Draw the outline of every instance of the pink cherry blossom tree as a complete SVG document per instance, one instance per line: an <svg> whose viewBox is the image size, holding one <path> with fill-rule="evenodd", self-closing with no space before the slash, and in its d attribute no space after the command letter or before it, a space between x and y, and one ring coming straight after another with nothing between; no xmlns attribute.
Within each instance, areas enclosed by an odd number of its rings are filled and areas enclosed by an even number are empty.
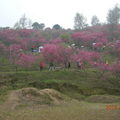
<svg viewBox="0 0 120 120"><path fill-rule="evenodd" d="M36 56L32 55L28 55L23 53L23 54L20 55L18 60L17 60L15 64L20 66L24 68L29 68L34 64L36 60Z"/></svg>

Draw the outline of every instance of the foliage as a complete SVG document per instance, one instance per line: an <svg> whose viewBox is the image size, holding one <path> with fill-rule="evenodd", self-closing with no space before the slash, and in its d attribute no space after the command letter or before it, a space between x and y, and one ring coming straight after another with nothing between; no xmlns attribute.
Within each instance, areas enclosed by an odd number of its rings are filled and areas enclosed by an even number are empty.
<svg viewBox="0 0 120 120"><path fill-rule="evenodd" d="M76 13L76 15L74 19L74 29L79 30L80 30L84 28L87 26L86 21L86 19L82 14Z"/></svg>
<svg viewBox="0 0 120 120"><path fill-rule="evenodd" d="M59 24L55 24L54 26L53 24L53 29L59 30L60 28L61 30L61 26Z"/></svg>
<svg viewBox="0 0 120 120"><path fill-rule="evenodd" d="M38 22L34 22L32 25L33 29L40 30L38 29L42 29L46 26L45 25L44 23L40 23L40 25Z"/></svg>
<svg viewBox="0 0 120 120"><path fill-rule="evenodd" d="M93 26L101 24L100 23L98 17L95 15L94 15L91 20L91 25Z"/></svg>
<svg viewBox="0 0 120 120"><path fill-rule="evenodd" d="M84 64L88 66L85 67L90 67L94 66L94 62L96 65L95 69L96 68L104 72L106 70L111 72L117 76L118 76L117 72L116 73L112 71L112 69L115 63L120 60L120 54L119 56L120 48L120 43L119 38L120 26L116 25L117 29L113 31L115 37L119 39L114 39L114 41L109 40L110 34L108 30L109 26L110 25L106 25L102 26L93 26L88 29L79 31L78 32L74 31L67 31L62 29L60 30L51 29L47 30L42 30L40 31L36 29L16 29L18 30L8 29L0 30L0 50L1 60L4 59L4 61L10 61L5 63L9 64L8 65L8 68L10 70L9 66L11 66L10 63L16 67L27 68L30 70L34 68L36 69L39 65L40 60L44 61L47 65L52 62L57 66L65 66L69 63L69 61L72 66L72 67L76 67L76 62L80 61ZM42 51L38 52L40 46L43 48ZM31 50L34 45L34 52ZM110 57L105 59L105 55ZM119 72L119 67L115 70ZM105 62L110 60L110 63ZM6 69L7 67L3 67ZM46 36L49 35L49 37Z"/></svg>
<svg viewBox="0 0 120 120"><path fill-rule="evenodd" d="M117 4L116 6L115 4L115 7L113 9L109 10L107 18L108 23L111 24L119 24L120 18L120 9Z"/></svg>
<svg viewBox="0 0 120 120"><path fill-rule="evenodd" d="M20 58L16 61L16 64L26 68L29 67L31 67L34 62L35 62L36 58L35 56L31 55L22 54L18 57Z"/></svg>
<svg viewBox="0 0 120 120"><path fill-rule="evenodd" d="M27 28L30 29L32 25L32 21L26 17L25 13L19 20L19 21L15 23L14 28L17 29L23 29Z"/></svg>

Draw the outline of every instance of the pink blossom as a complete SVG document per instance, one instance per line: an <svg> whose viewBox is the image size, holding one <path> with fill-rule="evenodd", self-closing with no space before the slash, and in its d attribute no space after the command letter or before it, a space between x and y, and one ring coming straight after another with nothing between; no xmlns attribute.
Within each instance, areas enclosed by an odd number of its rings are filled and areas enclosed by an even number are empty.
<svg viewBox="0 0 120 120"><path fill-rule="evenodd" d="M21 66L24 67L31 67L31 65L35 62L36 58L35 56L31 55L24 54L20 54L19 58L16 62L16 64Z"/></svg>

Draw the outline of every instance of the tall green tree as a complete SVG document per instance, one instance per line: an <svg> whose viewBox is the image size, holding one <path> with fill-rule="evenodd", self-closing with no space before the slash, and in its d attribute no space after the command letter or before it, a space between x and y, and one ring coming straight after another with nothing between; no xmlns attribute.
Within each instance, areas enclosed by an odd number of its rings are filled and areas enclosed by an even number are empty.
<svg viewBox="0 0 120 120"><path fill-rule="evenodd" d="M76 13L76 15L74 19L74 29L79 30L83 29L87 26L87 22L86 24L87 19L81 14L80 13Z"/></svg>
<svg viewBox="0 0 120 120"><path fill-rule="evenodd" d="M44 23L40 23L40 25L39 23L40 29L44 29L45 28L45 24Z"/></svg>
<svg viewBox="0 0 120 120"><path fill-rule="evenodd" d="M25 14L23 15L22 15L18 22L15 23L14 28L17 29L22 29L31 28L32 22L31 20L27 18Z"/></svg>
<svg viewBox="0 0 120 120"><path fill-rule="evenodd" d="M38 29L36 30L40 29L40 24L38 22L34 22L32 25L33 29Z"/></svg>
<svg viewBox="0 0 120 120"><path fill-rule="evenodd" d="M120 7L119 9L118 5L114 5L116 6L114 8L109 10L108 12L107 19L108 24L119 24L120 20Z"/></svg>
<svg viewBox="0 0 120 120"><path fill-rule="evenodd" d="M38 22L34 22L32 25L33 29L35 29L39 30L44 28L45 26L45 24L44 23L40 23L40 25Z"/></svg>
<svg viewBox="0 0 120 120"><path fill-rule="evenodd" d="M32 24L33 24L31 20L29 18L27 22L28 23L27 27L28 29L32 29Z"/></svg>
<svg viewBox="0 0 120 120"><path fill-rule="evenodd" d="M109 39L112 41L114 41L120 38L120 36L118 32L117 31L119 30L118 25L120 22L120 9L117 3L114 7L115 8L110 9L108 12L107 19L108 27Z"/></svg>
<svg viewBox="0 0 120 120"><path fill-rule="evenodd" d="M98 17L95 15L94 15L91 20L91 25L93 26L101 24L100 23Z"/></svg>
<svg viewBox="0 0 120 120"><path fill-rule="evenodd" d="M61 26L59 24L55 24L54 26L53 24L53 29L57 29L55 30L61 29Z"/></svg>

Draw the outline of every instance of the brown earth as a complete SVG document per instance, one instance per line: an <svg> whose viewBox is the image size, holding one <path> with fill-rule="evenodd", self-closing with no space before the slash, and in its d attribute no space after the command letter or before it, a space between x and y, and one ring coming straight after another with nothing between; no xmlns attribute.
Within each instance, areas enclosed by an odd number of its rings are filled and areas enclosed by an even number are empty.
<svg viewBox="0 0 120 120"><path fill-rule="evenodd" d="M120 103L120 97L119 96L107 95L93 95L87 98L86 99L87 102L98 103Z"/></svg>
<svg viewBox="0 0 120 120"><path fill-rule="evenodd" d="M28 106L43 105L58 105L64 103L69 100L71 100L71 99L57 91L53 89L45 89L39 90L35 88L22 88L22 89L11 91L9 95L8 94L8 99L6 101L3 105L4 107L4 104L7 108L9 105L9 108L13 109L19 106Z"/></svg>

